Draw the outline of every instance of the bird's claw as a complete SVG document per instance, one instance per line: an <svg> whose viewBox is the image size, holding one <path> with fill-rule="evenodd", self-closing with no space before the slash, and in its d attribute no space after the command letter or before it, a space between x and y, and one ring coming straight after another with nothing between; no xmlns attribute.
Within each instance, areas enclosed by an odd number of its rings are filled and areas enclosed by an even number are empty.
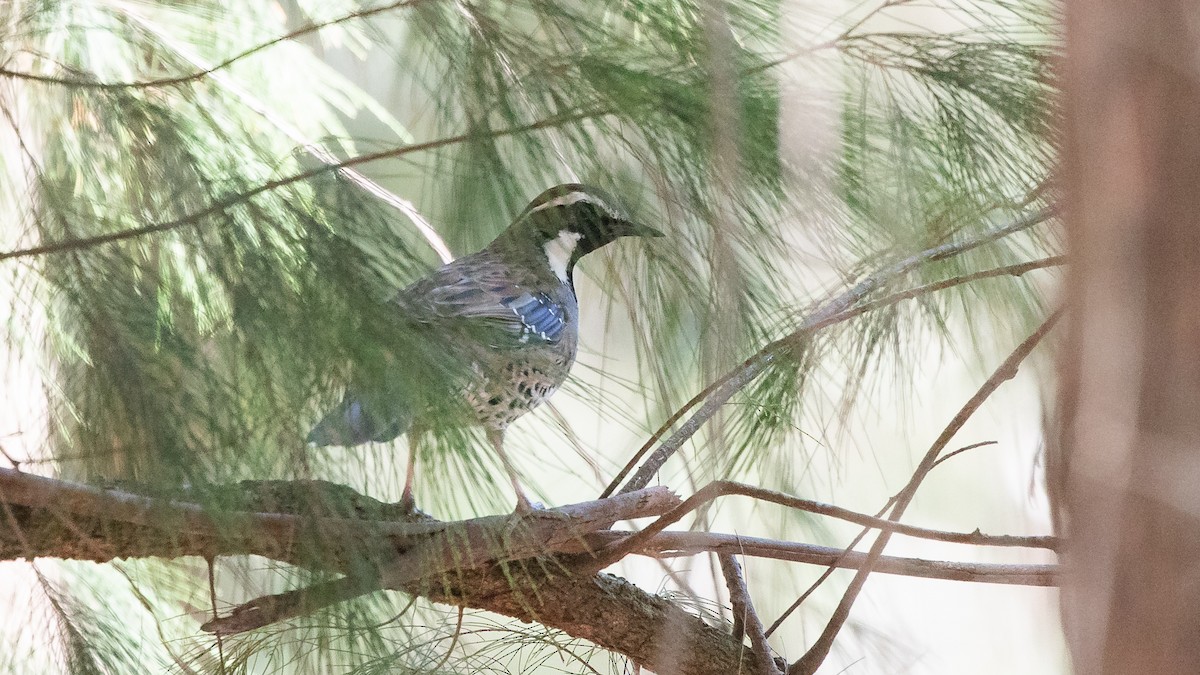
<svg viewBox="0 0 1200 675"><path fill-rule="evenodd" d="M421 513L416 507L414 497L411 491L406 487L400 499L397 503L405 515L417 515Z"/></svg>
<svg viewBox="0 0 1200 675"><path fill-rule="evenodd" d="M560 519L564 520L570 518L570 516L559 511L547 509L541 502L531 502L519 494L517 503L513 513L514 516L520 519L528 517L549 518Z"/></svg>

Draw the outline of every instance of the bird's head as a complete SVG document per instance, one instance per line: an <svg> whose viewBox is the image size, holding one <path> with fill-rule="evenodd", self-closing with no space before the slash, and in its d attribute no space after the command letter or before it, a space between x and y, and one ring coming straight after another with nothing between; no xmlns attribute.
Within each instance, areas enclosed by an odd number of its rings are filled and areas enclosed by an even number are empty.
<svg viewBox="0 0 1200 675"><path fill-rule="evenodd" d="M574 265L583 256L625 236L659 237L664 235L655 229L633 222L617 200L600 189L575 183L554 186L536 197L516 219L506 234L527 243L531 243L544 253L551 268L561 281L569 283Z"/></svg>

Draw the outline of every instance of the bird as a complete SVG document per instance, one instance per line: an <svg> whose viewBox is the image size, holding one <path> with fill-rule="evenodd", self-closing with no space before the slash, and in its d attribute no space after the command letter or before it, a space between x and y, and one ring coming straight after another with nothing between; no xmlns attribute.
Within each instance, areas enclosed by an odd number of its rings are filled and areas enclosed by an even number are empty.
<svg viewBox="0 0 1200 675"><path fill-rule="evenodd" d="M406 363L451 360L454 367L441 370L432 366L433 376L398 382L374 372L373 384L351 382L339 404L324 414L306 438L314 446L352 446L370 442L387 442L407 433L409 450L406 480L400 503L414 511L413 489L417 440L423 431L449 420L429 398L454 398L446 403L465 412L458 420L483 427L517 494L516 513L528 513L534 510L503 447L505 431L511 423L550 397L564 382L576 356L579 328L579 308L572 274L580 258L622 237L662 237L663 232L634 222L615 197L598 188L574 182L548 188L532 200L506 230L480 251L449 262L396 293L389 304L405 325L416 328L419 346L389 357ZM433 395L415 393L422 385L416 379L458 379L442 387L435 387Z"/></svg>

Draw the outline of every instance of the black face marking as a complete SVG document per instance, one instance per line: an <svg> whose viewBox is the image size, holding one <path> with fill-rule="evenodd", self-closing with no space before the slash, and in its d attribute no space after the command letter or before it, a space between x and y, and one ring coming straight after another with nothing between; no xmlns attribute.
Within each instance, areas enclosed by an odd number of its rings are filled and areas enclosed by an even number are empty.
<svg viewBox="0 0 1200 675"><path fill-rule="evenodd" d="M511 227L492 245L502 249L518 249L526 256L535 251L543 259L557 278L565 284L573 285L573 268L580 258L624 236L662 236L659 232L633 223L626 212L615 198L601 190L580 184L573 183L552 187L536 197L522 212Z"/></svg>
<svg viewBox="0 0 1200 675"><path fill-rule="evenodd" d="M549 241L559 236L564 229L582 235L576 250L578 256L584 255L613 241L618 237L633 233L633 227L627 214L616 199L601 190L579 184L563 184L549 189L534 199L518 218L517 222L528 220L539 234L543 241Z"/></svg>

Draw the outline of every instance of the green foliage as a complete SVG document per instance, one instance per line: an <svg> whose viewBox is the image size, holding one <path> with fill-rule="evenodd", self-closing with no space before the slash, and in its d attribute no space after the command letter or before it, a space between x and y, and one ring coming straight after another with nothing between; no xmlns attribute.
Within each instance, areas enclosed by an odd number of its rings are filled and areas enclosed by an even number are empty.
<svg viewBox="0 0 1200 675"><path fill-rule="evenodd" d="M490 241L533 194L574 177L618 191L639 219L663 227L668 239L614 253L582 270L603 288L611 336L585 337L583 349L636 352L621 364L585 357L566 393L642 435L727 368L800 325L809 308L886 261L985 231L1048 200L1042 186L1053 154L1050 19L1030 3L947 3L964 26L951 31L875 30L873 21L839 16L830 30L788 57L791 17L772 2L696 3L683 0L471 3L413 0L382 12L358 3L121 3L19 0L0 6L0 304L8 361L36 371L40 384L0 398L23 414L14 430L31 459L73 478L134 480L162 493L249 478L328 477L394 500L403 476L403 443L359 451L306 449L303 434L353 376L427 385L432 398L462 375L439 367L446 351L405 330L383 301L432 265L434 256L411 222L303 148L316 141L351 161L368 148L387 156L369 166L428 216L455 252L469 252ZM967 342L985 354L991 345L962 329L1020 331L1041 309L1036 287L1000 278L862 316L771 367L730 405L707 454L689 446L663 477L763 479L789 489L806 479L800 456L825 442L840 413L886 373L902 381L906 356L929 343ZM398 600L364 600L228 646L228 672L384 672L437 665L415 634L387 622ZM419 498L443 514L478 512L510 501L492 456L474 430L439 430L422 451L426 475ZM836 94L836 136L818 169L797 167L780 140L785 111L809 103L784 94L787 64L811 66ZM51 597L68 672L119 672L137 657L120 625L86 610L70 585ZM1056 248L1052 237L1036 230L918 269L884 291L1032 259ZM380 101L318 57L338 49L373 56L367 79L392 78L395 101ZM205 596L200 580L165 566L143 569L136 584L143 597ZM582 651L551 634L518 660ZM625 461L629 448L606 448L595 490ZM246 569L222 594L241 598L265 576ZM208 643L178 666L220 672ZM438 667L476 672L486 660L479 654ZM295 39L274 40L311 21L329 24ZM548 431L538 443L567 447L568 434ZM392 136L368 141L354 137L367 124ZM301 583L294 571L276 570L271 583ZM833 274L815 275L804 264L815 257Z"/></svg>

